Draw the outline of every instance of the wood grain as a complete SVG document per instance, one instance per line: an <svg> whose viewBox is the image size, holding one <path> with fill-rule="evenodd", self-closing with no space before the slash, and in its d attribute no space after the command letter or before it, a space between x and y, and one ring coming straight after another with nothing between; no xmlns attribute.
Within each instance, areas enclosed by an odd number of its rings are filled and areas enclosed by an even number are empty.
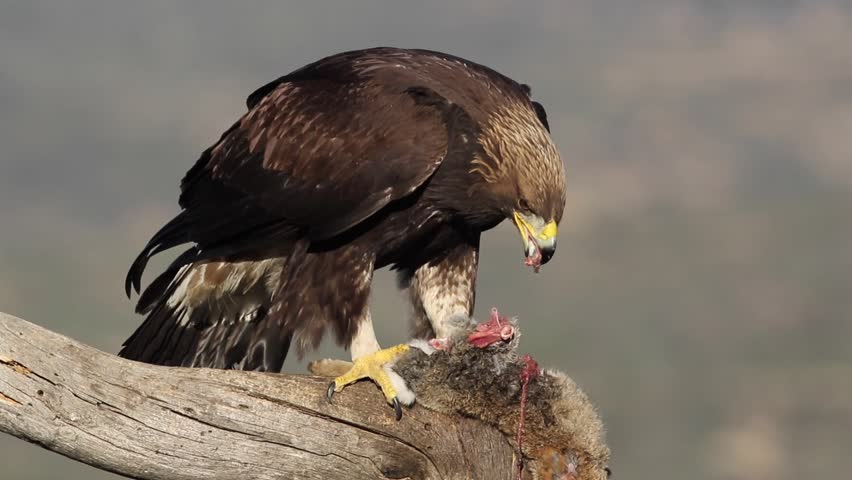
<svg viewBox="0 0 852 480"><path fill-rule="evenodd" d="M150 480L211 479L501 479L510 477L515 454L502 433L471 419L449 417L417 406L405 412L402 421L397 423L379 391L370 383L356 384L335 397L333 405L325 401L326 379L308 376L263 374L251 372L161 367L129 361L95 349L12 316L0 313L0 430L73 459L127 477Z"/></svg>

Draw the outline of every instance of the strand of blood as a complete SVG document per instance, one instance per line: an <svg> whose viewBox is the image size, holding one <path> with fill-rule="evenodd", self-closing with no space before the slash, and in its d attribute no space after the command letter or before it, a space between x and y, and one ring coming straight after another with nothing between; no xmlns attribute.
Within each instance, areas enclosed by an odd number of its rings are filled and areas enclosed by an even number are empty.
<svg viewBox="0 0 852 480"><path fill-rule="evenodd" d="M529 382L539 374L539 368L537 363L529 354L522 356L525 366L521 373L522 387L520 403L520 411L517 436L518 454L517 468L518 474L517 479L522 480L524 464L523 457L523 450L522 446L525 422L525 415L527 399L527 394Z"/></svg>

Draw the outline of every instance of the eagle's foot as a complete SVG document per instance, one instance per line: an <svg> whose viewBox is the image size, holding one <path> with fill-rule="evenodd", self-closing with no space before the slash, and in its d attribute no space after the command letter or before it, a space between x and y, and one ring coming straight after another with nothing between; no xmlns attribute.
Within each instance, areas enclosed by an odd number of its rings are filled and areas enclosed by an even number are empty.
<svg viewBox="0 0 852 480"><path fill-rule="evenodd" d="M365 378L369 378L380 387L385 397L386 401L394 407L397 421L401 419L402 413L401 405L411 405L414 401L414 394L408 388L405 382L391 367L397 358L409 350L409 344L400 344L359 358L354 361L350 370L336 378L330 384L327 391L327 398L330 403L333 395L341 391L348 385Z"/></svg>

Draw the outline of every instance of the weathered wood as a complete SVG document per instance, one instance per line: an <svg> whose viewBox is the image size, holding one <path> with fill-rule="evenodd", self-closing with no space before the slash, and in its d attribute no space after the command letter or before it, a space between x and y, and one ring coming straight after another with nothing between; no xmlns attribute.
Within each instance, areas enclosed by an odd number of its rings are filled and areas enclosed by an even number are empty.
<svg viewBox="0 0 852 480"><path fill-rule="evenodd" d="M384 479L507 479L512 471L513 450L501 433L478 422L461 418L452 418L418 407L408 410L399 424L378 390L368 382L349 387L330 405L325 401L326 378L203 369L166 368L128 361L95 349L12 316L0 313L0 430L89 465L133 478L156 480L201 479Z"/></svg>

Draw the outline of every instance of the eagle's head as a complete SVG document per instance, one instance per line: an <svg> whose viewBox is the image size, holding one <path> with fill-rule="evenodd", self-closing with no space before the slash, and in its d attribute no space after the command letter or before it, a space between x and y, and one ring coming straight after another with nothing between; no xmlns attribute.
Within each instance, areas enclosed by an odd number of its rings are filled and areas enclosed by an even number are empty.
<svg viewBox="0 0 852 480"><path fill-rule="evenodd" d="M566 199L564 166L558 151L551 138L544 108L528 96L512 101L489 118L480 140L487 159L474 159L471 172L480 174L489 185L497 200L497 206L505 216L514 222L522 239L526 265L531 266L537 272L540 266L548 262L555 254L558 225L562 217Z"/></svg>

